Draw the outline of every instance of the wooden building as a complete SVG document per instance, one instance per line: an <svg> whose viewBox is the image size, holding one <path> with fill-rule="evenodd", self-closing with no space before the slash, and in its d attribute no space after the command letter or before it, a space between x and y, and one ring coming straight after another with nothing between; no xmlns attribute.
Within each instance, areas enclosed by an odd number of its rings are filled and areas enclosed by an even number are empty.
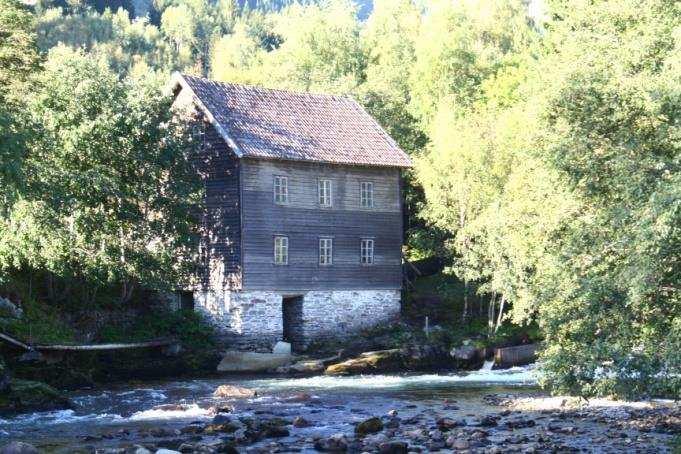
<svg viewBox="0 0 681 454"><path fill-rule="evenodd" d="M269 348L274 341L285 339L300 351L316 339L347 336L356 331L397 318L400 309L402 224L401 170L411 165L410 159L367 112L350 97L281 91L222 83L176 73L172 83L177 109L189 109L199 118L201 168L206 192L202 252L205 270L200 287L194 293L195 307L211 317L229 345L252 349Z"/></svg>

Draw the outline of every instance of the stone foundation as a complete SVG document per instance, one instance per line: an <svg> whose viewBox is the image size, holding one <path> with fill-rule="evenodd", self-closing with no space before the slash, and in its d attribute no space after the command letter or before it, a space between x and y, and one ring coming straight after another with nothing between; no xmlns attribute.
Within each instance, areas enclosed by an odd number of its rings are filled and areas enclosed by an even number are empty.
<svg viewBox="0 0 681 454"><path fill-rule="evenodd" d="M286 332L294 338L289 339L297 351L305 350L313 341L348 338L359 331L396 320L399 316L400 308L400 290L352 290L350 291L314 291L291 294L278 292L254 291L198 292L194 294L195 309L205 315L215 326L225 347L245 350L270 351L276 341L282 340L284 335L284 317L287 325ZM302 305L284 310L283 304L293 303L293 297L302 297Z"/></svg>

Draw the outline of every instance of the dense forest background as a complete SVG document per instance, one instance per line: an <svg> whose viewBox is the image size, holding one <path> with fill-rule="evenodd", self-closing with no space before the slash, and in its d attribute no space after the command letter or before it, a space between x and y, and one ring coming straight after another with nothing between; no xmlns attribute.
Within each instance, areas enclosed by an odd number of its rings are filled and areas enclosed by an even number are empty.
<svg viewBox="0 0 681 454"><path fill-rule="evenodd" d="M559 1L378 0L356 3L348 1L122 0L118 1L40 0L29 7L14 0L0 0L0 182L3 188L0 210L0 273L9 289L19 274L47 283L45 299L94 302L116 288L115 304L126 304L138 289L175 289L190 278L196 229L191 210L201 191L191 175L191 131L173 121L161 89L176 70L220 80L296 90L351 94L369 110L415 161L415 170L406 176L409 221L405 257L411 260L432 256L448 257L455 275L477 292L476 304L488 314L490 332L504 320L517 324L538 322L545 340L542 361L545 383L558 391L586 394L677 395L681 392L681 160L681 5L671 0ZM465 297L461 318L467 319L474 309Z"/></svg>

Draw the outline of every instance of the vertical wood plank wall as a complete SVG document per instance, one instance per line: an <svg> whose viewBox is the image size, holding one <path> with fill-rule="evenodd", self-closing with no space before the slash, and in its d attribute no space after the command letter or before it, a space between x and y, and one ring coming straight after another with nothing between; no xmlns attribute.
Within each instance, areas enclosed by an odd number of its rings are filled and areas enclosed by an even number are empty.
<svg viewBox="0 0 681 454"><path fill-rule="evenodd" d="M199 167L205 186L204 210L202 222L202 241L206 263L204 269L203 284L213 289L238 289L241 285L241 221L239 175L239 161L213 127L207 124L204 130L204 145L200 155L201 161Z"/></svg>

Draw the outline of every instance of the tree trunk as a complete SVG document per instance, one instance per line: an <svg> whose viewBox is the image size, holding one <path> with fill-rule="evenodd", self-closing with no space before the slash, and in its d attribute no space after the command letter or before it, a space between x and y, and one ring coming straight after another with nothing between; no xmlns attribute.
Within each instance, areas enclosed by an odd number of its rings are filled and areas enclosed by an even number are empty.
<svg viewBox="0 0 681 454"><path fill-rule="evenodd" d="M496 304L497 294L496 292L493 292L492 296L490 299L488 307L488 332L491 334L494 330L495 307Z"/></svg>
<svg viewBox="0 0 681 454"><path fill-rule="evenodd" d="M465 322L468 318L469 307L468 294L468 280L464 278L464 304L462 317L462 321L464 321Z"/></svg>
<svg viewBox="0 0 681 454"><path fill-rule="evenodd" d="M497 320L496 325L494 329L495 334L496 333L501 325L503 312L505 304L505 298L503 295L500 302L500 306Z"/></svg>
<svg viewBox="0 0 681 454"><path fill-rule="evenodd" d="M133 282L128 280L124 280L121 285L121 295L120 300L121 304L125 304L129 302L132 296L135 286Z"/></svg>

